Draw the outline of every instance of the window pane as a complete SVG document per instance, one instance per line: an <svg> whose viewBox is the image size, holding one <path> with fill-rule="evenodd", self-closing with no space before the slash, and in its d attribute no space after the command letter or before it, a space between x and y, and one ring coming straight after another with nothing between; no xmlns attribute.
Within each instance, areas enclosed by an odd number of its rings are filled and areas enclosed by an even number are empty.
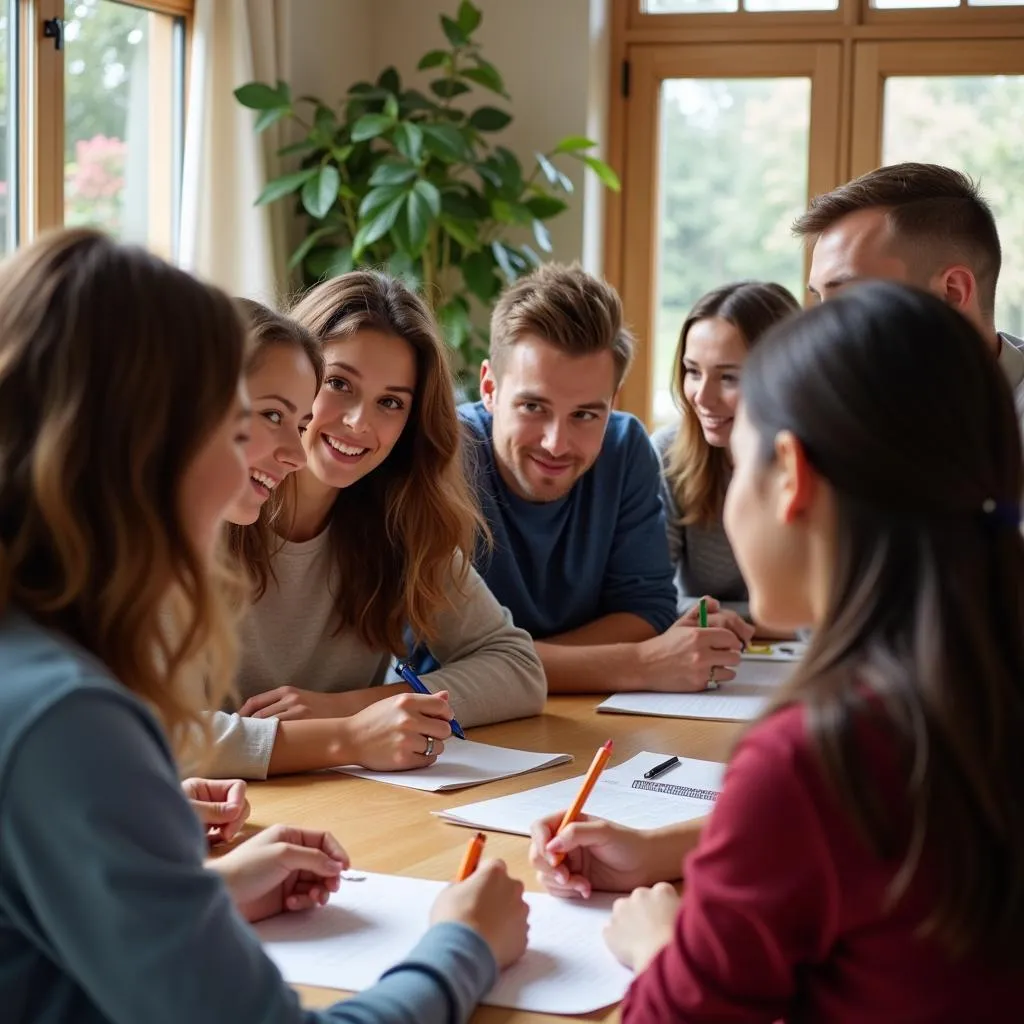
<svg viewBox="0 0 1024 1024"><path fill-rule="evenodd" d="M641 9L643 13L652 14L708 13L725 13L734 12L739 9L738 0L641 0Z"/></svg>
<svg viewBox="0 0 1024 1024"><path fill-rule="evenodd" d="M680 79L665 81L662 90L657 305L653 359L654 421L661 425L677 416L670 394L675 349L680 327L690 307L707 290L732 281L751 277L781 283L798 296L802 294L803 249L790 232L792 221L806 209L811 86L809 78L745 79Z"/></svg>
<svg viewBox="0 0 1024 1024"><path fill-rule="evenodd" d="M65 224L98 226L125 240L140 243L169 256L173 250L177 193L180 176L181 107L180 28L175 19L111 0L65 0L66 34L65 81Z"/></svg>
<svg viewBox="0 0 1024 1024"><path fill-rule="evenodd" d="M825 11L838 10L839 0L746 0L744 6L746 10L753 12L815 11L820 10Z"/></svg>
<svg viewBox="0 0 1024 1024"><path fill-rule="evenodd" d="M1021 6L1024 0L967 0L968 5L973 6Z"/></svg>
<svg viewBox="0 0 1024 1024"><path fill-rule="evenodd" d="M16 196L15 192L16 172L16 134L15 115L16 111L15 88L16 76L13 55L13 44L16 34L13 30L14 8L10 2L4 2L0 7L0 255L10 251L16 246Z"/></svg>
<svg viewBox="0 0 1024 1024"><path fill-rule="evenodd" d="M884 98L883 163L894 163L911 160L943 164L966 172L979 182L995 213L1003 251L1003 261L997 291L997 326L1018 336L1024 335L1024 195L1019 184L1024 180L1024 149L1019 145L1021 112L1024 108L1024 76L889 77L885 83Z"/></svg>

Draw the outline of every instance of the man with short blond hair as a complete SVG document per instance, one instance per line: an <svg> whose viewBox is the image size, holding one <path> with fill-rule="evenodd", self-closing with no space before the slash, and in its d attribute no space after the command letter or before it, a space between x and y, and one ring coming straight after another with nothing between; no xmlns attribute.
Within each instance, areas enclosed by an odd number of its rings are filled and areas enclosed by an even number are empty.
<svg viewBox="0 0 1024 1024"><path fill-rule="evenodd" d="M459 408L472 437L472 477L493 537L493 546L479 546L476 568L517 623L534 636L552 692L703 688L716 672L718 680L730 678L742 643L753 631L730 613L712 617L711 629L699 630L693 618L676 621L676 596L659 493L659 463L643 425L634 417L612 408L633 356L634 340L624 324L620 299L610 286L576 266L551 264L514 283L499 300L492 316L490 357L481 369L481 401Z"/></svg>

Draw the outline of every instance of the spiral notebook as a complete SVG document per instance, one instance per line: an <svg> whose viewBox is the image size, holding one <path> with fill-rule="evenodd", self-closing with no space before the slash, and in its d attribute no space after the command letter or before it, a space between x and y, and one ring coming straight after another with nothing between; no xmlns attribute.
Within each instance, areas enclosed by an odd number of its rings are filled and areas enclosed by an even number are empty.
<svg viewBox="0 0 1024 1024"><path fill-rule="evenodd" d="M651 781L643 777L644 773L673 755L645 751L622 763L603 772L585 805L587 814L634 828L653 828L701 817L709 814L721 787L725 764L681 757L678 764ZM538 819L563 810L571 804L579 789L583 775L544 786L500 797L433 812L448 823L481 829L529 836L531 824Z"/></svg>

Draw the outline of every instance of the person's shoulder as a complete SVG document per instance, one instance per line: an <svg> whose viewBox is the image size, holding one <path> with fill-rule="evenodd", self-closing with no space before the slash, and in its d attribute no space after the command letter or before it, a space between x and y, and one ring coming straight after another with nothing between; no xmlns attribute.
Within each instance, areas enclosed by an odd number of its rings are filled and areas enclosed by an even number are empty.
<svg viewBox="0 0 1024 1024"><path fill-rule="evenodd" d="M469 434L474 440L483 441L488 441L491 434L491 415L486 409L482 401L461 403L457 408L458 417L467 429Z"/></svg>
<svg viewBox="0 0 1024 1024"><path fill-rule="evenodd" d="M148 724L152 724L151 716L142 703L114 678L106 666L91 654L68 638L42 625L18 611L8 610L0 619L0 659L4 666L4 684L0 689L0 760L35 723L64 701L74 698L96 699L124 705Z"/></svg>
<svg viewBox="0 0 1024 1024"><path fill-rule="evenodd" d="M660 427L650 437L651 442L663 463L667 460L668 454L674 443L678 435L679 427L679 422Z"/></svg>
<svg viewBox="0 0 1024 1024"><path fill-rule="evenodd" d="M610 412L602 452L615 456L635 453L638 449L651 450L651 440L643 423L633 414L617 410Z"/></svg>

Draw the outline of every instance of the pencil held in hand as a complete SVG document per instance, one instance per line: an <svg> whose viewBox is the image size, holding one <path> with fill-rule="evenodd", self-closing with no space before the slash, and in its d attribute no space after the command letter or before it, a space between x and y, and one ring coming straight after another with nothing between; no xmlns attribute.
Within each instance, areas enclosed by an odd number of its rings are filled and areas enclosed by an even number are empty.
<svg viewBox="0 0 1024 1024"><path fill-rule="evenodd" d="M611 755L613 744L610 738L597 751L573 804L567 809L555 834L559 834L577 819L582 812L585 803ZM565 854L556 854L553 866L558 866L564 860Z"/></svg>
<svg viewBox="0 0 1024 1024"><path fill-rule="evenodd" d="M473 874L478 865L484 845L486 841L486 836L478 831L470 840L455 880L459 882L463 881Z"/></svg>

